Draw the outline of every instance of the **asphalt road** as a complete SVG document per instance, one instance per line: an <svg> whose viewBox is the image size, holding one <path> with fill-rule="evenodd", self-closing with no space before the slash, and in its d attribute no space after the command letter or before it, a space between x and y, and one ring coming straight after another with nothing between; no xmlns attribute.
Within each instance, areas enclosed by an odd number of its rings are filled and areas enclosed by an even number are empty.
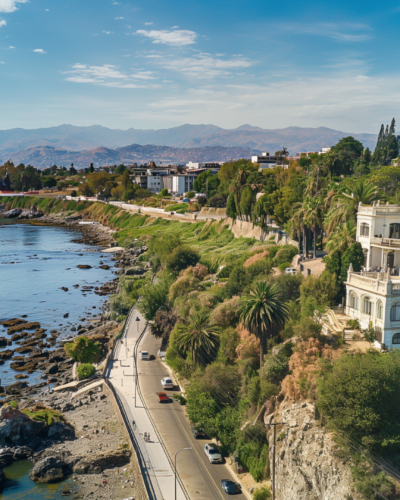
<svg viewBox="0 0 400 500"><path fill-rule="evenodd" d="M180 406L178 402L172 399L172 394L179 391L177 387L175 391L165 391L171 396L170 403L158 403L156 392L162 391L161 379L170 375L169 371L156 356L162 340L155 339L147 330L137 351L146 350L156 358L148 361L137 360L140 386L145 403L148 408L168 451L169 455L173 457L178 449L191 447L191 450L179 452L177 459L177 470L188 492L191 499L208 500L214 499L218 500L232 498L243 500L247 498L243 493L232 496L225 493L220 484L221 479L229 479L235 481L227 464L210 464L204 452L204 445L211 441L202 439L197 440L193 437L190 424L185 413L185 407Z"/></svg>

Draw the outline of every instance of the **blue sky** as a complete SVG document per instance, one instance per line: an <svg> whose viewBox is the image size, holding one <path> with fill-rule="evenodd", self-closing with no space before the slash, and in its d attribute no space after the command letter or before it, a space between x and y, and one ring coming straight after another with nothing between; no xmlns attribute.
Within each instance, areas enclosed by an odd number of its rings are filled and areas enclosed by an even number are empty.
<svg viewBox="0 0 400 500"><path fill-rule="evenodd" d="M324 126L350 132L378 132L380 123L389 121L400 109L398 57L400 2L338 1L203 0L195 2L156 0L127 1L97 0L0 0L0 128L35 128L70 123L76 125L98 124L114 128L167 128L183 124L211 123L226 128L234 128L245 123L266 128L281 128L289 126L315 127Z"/></svg>

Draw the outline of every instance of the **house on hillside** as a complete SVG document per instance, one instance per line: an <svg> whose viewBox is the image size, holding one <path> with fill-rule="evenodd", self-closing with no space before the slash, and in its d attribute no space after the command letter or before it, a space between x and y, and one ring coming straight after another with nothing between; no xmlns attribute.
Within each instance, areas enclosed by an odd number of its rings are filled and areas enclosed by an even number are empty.
<svg viewBox="0 0 400 500"><path fill-rule="evenodd" d="M363 248L364 256L364 266L362 272L354 272L350 266L346 283L346 312L348 316L359 321L361 328L366 329L371 322L376 334L376 340L390 348L400 347L400 278L399 274L400 266L400 205L382 205L379 201L372 206L359 206L357 217L357 233L356 238Z"/></svg>

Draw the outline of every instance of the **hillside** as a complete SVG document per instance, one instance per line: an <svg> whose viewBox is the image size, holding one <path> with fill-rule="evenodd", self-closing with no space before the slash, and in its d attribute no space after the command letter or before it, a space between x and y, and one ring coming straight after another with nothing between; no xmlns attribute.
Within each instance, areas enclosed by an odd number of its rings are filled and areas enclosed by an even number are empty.
<svg viewBox="0 0 400 500"><path fill-rule="evenodd" d="M130 144L144 145L149 144L179 148L198 148L216 146L275 151L286 145L291 154L301 151L317 150L323 147L333 145L343 137L350 135L363 142L364 146L374 150L377 136L373 134L357 134L335 130L324 127L312 128L290 127L282 129L265 129L246 124L234 129L225 129L212 125L192 125L186 124L181 126L167 129L151 130L130 129L126 130L111 129L97 125L86 127L79 127L68 125L30 130L21 128L6 130L0 130L0 156L5 157L24 150L41 146L48 146L69 151L80 151L91 150L100 146L112 149L124 147Z"/></svg>
<svg viewBox="0 0 400 500"><path fill-rule="evenodd" d="M133 144L116 150L103 147L98 147L90 150L78 151L69 151L59 147L45 146L32 147L25 150L9 153L0 152L0 163L11 159L15 165L22 163L39 168L51 167L54 163L60 166L68 166L72 163L78 167L87 167L92 163L96 166L111 165L123 163L127 164L136 163L140 164L152 161L167 163L185 163L189 161L225 161L242 158L250 158L251 154L257 152L237 147L224 147L178 148L163 146Z"/></svg>

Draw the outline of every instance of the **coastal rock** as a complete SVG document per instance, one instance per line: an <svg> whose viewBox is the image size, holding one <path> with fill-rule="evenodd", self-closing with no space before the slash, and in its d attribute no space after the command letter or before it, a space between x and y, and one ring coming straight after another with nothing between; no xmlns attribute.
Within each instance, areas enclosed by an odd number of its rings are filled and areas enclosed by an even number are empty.
<svg viewBox="0 0 400 500"><path fill-rule="evenodd" d="M10 344L10 342L7 338L3 337L0 337L0 347L4 347Z"/></svg>
<svg viewBox="0 0 400 500"><path fill-rule="evenodd" d="M1 321L0 324L6 327L9 327L25 323L27 323L27 321L23 319L16 318L12 318L12 319Z"/></svg>
<svg viewBox="0 0 400 500"><path fill-rule="evenodd" d="M99 266L99 268L105 270L109 270L110 268L110 266L108 265L103 265Z"/></svg>
<svg viewBox="0 0 400 500"><path fill-rule="evenodd" d="M38 461L29 473L30 480L41 483L53 483L61 481L65 476L63 469L65 465L62 461L57 458L53 457L48 457Z"/></svg>
<svg viewBox="0 0 400 500"><path fill-rule="evenodd" d="M7 450L0 455L0 467L1 469L8 466L12 464L14 459L13 457L13 453L12 452Z"/></svg>
<svg viewBox="0 0 400 500"><path fill-rule="evenodd" d="M32 209L25 209L27 210L23 210L18 217L18 219L28 219L39 218L43 216L44 215L42 211L40 211Z"/></svg>
<svg viewBox="0 0 400 500"><path fill-rule="evenodd" d="M6 387L6 394L16 395L20 395L22 390L28 387L28 383L19 381L20 382L16 382Z"/></svg>
<svg viewBox="0 0 400 500"><path fill-rule="evenodd" d="M16 460L21 460L29 458L32 454L32 449L27 446L20 446L22 447L18 447L13 450L13 459Z"/></svg>
<svg viewBox="0 0 400 500"><path fill-rule="evenodd" d="M14 354L14 351L9 349L2 352L0 352L0 360L4 360L12 358Z"/></svg>
<svg viewBox="0 0 400 500"><path fill-rule="evenodd" d="M87 456L81 459L73 468L73 472L76 474L97 474L107 469L118 467L129 464L131 455L131 452L127 450L118 450L112 452L99 454L95 456Z"/></svg>
<svg viewBox="0 0 400 500"><path fill-rule="evenodd" d="M49 428L48 433L48 438L59 441L71 440L75 438L75 433L73 428L62 422L57 422Z"/></svg>
<svg viewBox="0 0 400 500"><path fill-rule="evenodd" d="M11 210L2 212L2 218L16 218L22 213L22 209L18 208L16 208Z"/></svg>
<svg viewBox="0 0 400 500"><path fill-rule="evenodd" d="M26 322L22 324L19 324L9 327L8 332L9 335L26 329L28 330L33 329L40 328L40 323L36 322Z"/></svg>
<svg viewBox="0 0 400 500"><path fill-rule="evenodd" d="M23 445L30 444L32 439L40 434L45 427L45 423L43 422L33 420L19 410L15 409L8 405L4 405L0 410L0 439L11 444Z"/></svg>
<svg viewBox="0 0 400 500"><path fill-rule="evenodd" d="M90 269L93 267L89 265L78 265L77 267L80 269Z"/></svg>

